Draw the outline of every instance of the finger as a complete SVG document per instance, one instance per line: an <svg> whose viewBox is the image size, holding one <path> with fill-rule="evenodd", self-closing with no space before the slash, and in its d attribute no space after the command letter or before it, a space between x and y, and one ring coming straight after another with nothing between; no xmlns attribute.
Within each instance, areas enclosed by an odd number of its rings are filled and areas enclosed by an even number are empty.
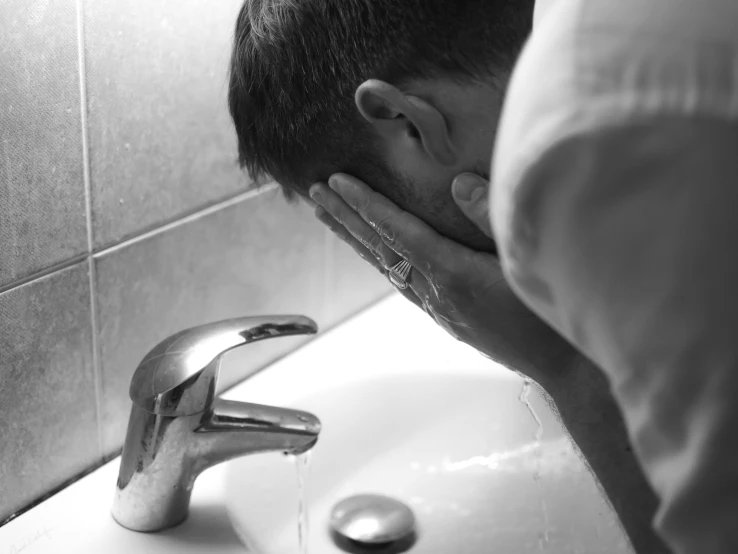
<svg viewBox="0 0 738 554"><path fill-rule="evenodd" d="M344 202L339 195L323 183L317 183L310 188L310 195L313 200L323 207L333 219L339 224L378 259L380 264L387 268L391 267L400 261L400 257L386 244L382 240L376 232L362 219L360 215Z"/></svg>
<svg viewBox="0 0 738 554"><path fill-rule="evenodd" d="M317 206L315 210L316 217L336 235L347 243L365 260L386 277L387 272L373 254L356 239L321 206ZM412 271L409 277L410 285L407 289L396 288L399 293L420 309L427 313L426 307L415 291L428 289L428 284L424 277L417 271ZM421 288L420 285L421 281L426 284Z"/></svg>
<svg viewBox="0 0 738 554"><path fill-rule="evenodd" d="M407 278L408 286L404 289L400 289L399 287L395 287L399 293L412 302L422 310L429 315L428 305L428 301L430 297L429 292L431 287L427 279L420 272L413 268Z"/></svg>
<svg viewBox="0 0 738 554"><path fill-rule="evenodd" d="M493 238L489 216L489 182L479 175L472 173L462 173L455 178L452 184L452 195L457 205L469 220L476 224L479 229L486 234L489 238Z"/></svg>
<svg viewBox="0 0 738 554"><path fill-rule="evenodd" d="M413 288L407 287L409 288L403 289L396 288L400 294L419 308L425 312L426 310L425 306L412 289Z"/></svg>
<svg viewBox="0 0 738 554"><path fill-rule="evenodd" d="M409 276L409 285L408 287L419 300L422 306L424 311L428 312L428 308L433 301L432 288L427 278L418 271L414 269Z"/></svg>
<svg viewBox="0 0 738 554"><path fill-rule="evenodd" d="M448 240L416 217L404 211L383 196L375 192L363 182L346 174L335 174L329 180L329 186L377 232L384 242L426 276L437 270L451 268L457 271L464 260L466 248Z"/></svg>
<svg viewBox="0 0 738 554"><path fill-rule="evenodd" d="M386 271L374 254L365 247L357 240L321 206L317 206L315 210L315 216L335 234L339 238L350 245L358 255L384 275L386 275Z"/></svg>

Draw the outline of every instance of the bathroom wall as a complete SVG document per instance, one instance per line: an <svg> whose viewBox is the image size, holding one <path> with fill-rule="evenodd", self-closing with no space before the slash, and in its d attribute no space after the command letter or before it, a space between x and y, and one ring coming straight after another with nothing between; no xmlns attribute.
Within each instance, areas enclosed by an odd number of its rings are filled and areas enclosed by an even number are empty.
<svg viewBox="0 0 738 554"><path fill-rule="evenodd" d="M287 204L273 184L256 191L236 166L235 140L226 109L226 71L231 31L241 0L5 0L0 3L0 522L116 453L122 445L129 410L128 383L137 363L156 342L187 326L246 314L301 313L314 317L325 330L390 292L386 281L316 223L308 206ZM227 387L299 345L305 338L267 340L226 355L221 384Z"/></svg>

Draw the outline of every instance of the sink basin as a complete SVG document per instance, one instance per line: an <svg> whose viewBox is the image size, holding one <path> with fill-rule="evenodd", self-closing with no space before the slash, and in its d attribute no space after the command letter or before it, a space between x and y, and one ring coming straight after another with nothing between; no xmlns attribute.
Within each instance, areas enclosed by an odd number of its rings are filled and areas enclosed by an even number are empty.
<svg viewBox="0 0 738 554"><path fill-rule="evenodd" d="M405 503L415 513L418 539L408 552L420 554L563 553L612 554L633 552L616 516L558 420L540 395L529 388L529 408L520 396L525 385L517 375L446 335L425 315L397 295L319 339L249 381L230 394L234 398L302 409L315 413L323 422L323 431L307 465L304 492L309 525L308 544L310 554L343 553L332 541L327 527L331 509L338 501L359 493L382 493ZM262 454L231 461L226 470L226 505L234 528L250 552L257 554L298 554L298 475L294 458L280 454ZM401 317L387 319L388 303ZM276 391L273 382L283 384Z"/></svg>

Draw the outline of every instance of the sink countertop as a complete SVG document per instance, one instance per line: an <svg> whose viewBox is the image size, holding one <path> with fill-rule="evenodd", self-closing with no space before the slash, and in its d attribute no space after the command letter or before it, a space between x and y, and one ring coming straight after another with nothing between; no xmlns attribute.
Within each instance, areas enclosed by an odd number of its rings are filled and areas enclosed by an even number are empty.
<svg viewBox="0 0 738 554"><path fill-rule="evenodd" d="M197 480L193 491L189 519L180 526L160 533L148 534L130 531L116 524L110 513L119 464L117 458L76 482L49 499L0 528L0 554L72 553L77 554L186 554L190 553L231 554L248 552L234 530L227 514L224 494L226 463L216 466L204 472ZM450 337L419 310L395 294L280 360L226 392L222 397L266 404L279 405L307 387L320 383L337 384L351 379L357 372L379 374L390 369L383 360L392 359L395 367L404 360L419 368L431 363L439 368L461 358L475 365L479 364L499 373L502 379L519 379L516 375Z"/></svg>

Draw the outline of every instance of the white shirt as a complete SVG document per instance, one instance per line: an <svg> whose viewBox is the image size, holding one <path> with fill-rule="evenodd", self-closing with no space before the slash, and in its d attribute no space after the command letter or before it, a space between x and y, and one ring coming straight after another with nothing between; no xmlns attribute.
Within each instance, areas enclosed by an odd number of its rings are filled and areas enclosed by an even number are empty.
<svg viewBox="0 0 738 554"><path fill-rule="evenodd" d="M676 554L738 554L738 0L557 0L542 16L511 78L497 139L492 172L491 217L505 273L522 300L600 366L608 376L639 459L661 502L655 526Z"/></svg>

